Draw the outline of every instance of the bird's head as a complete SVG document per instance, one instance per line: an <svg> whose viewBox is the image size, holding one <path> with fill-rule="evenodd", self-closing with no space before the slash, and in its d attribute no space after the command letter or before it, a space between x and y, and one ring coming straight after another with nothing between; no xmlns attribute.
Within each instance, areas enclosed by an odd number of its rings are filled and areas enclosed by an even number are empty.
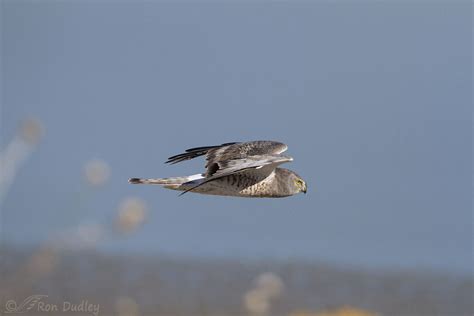
<svg viewBox="0 0 474 316"><path fill-rule="evenodd" d="M292 171L289 172L291 172L289 176L289 185L293 194L296 194L302 192L306 194L307 190L307 185L306 183L299 175Z"/></svg>
<svg viewBox="0 0 474 316"><path fill-rule="evenodd" d="M307 186L306 182L302 179L298 177L294 180L295 184L295 185L299 191L299 192L303 192L305 195L307 192Z"/></svg>

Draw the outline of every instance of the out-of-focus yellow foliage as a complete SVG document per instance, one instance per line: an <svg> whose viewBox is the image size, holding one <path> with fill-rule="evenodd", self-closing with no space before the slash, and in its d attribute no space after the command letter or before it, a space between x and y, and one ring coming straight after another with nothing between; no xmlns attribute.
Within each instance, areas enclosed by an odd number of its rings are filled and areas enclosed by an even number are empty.
<svg viewBox="0 0 474 316"><path fill-rule="evenodd" d="M99 159L92 159L87 162L84 166L84 176L88 184L92 186L100 186L106 183L110 176L110 167L108 163L103 160Z"/></svg>
<svg viewBox="0 0 474 316"><path fill-rule="evenodd" d="M29 259L27 263L26 268L32 278L37 278L45 276L51 273L54 269L58 263L58 257L56 252L53 248L47 247L43 247L32 255Z"/></svg>
<svg viewBox="0 0 474 316"><path fill-rule="evenodd" d="M281 278L277 275L273 273L269 272L265 272L258 276L255 281L255 287L246 292L243 299L245 308L248 310L251 315L265 315L269 314L270 309L271 305L271 300L279 297L282 293L284 288L284 284Z"/></svg>
<svg viewBox="0 0 474 316"><path fill-rule="evenodd" d="M372 312L352 307L348 306L344 306L344 307L337 308L335 309L317 312L313 312L301 311L293 312L288 316L378 316L379 314Z"/></svg>
<svg viewBox="0 0 474 316"><path fill-rule="evenodd" d="M122 233L129 233L139 228L143 223L146 219L147 209L147 205L141 198L130 197L125 199L120 203L118 212L118 216L115 223L116 227Z"/></svg>
<svg viewBox="0 0 474 316"><path fill-rule="evenodd" d="M20 137L26 142L30 145L36 145L39 141L40 140L44 130L41 121L35 118L28 118L22 122L19 132Z"/></svg>
<svg viewBox="0 0 474 316"><path fill-rule="evenodd" d="M139 307L135 300L130 297L120 297L116 299L115 305L116 311L118 316L138 316L139 314Z"/></svg>

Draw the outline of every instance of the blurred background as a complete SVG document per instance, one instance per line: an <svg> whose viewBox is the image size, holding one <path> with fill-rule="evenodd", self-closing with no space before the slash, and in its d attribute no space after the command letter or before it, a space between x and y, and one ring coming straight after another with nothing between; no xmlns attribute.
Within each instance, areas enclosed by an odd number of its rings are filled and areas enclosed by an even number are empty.
<svg viewBox="0 0 474 316"><path fill-rule="evenodd" d="M40 313L38 302L60 305L64 302L100 304L100 315L251 315L332 316L353 315L473 315L472 236L472 2L345 2L315 1L283 2L53 1L23 1L5 0L1 2L1 39L2 93L0 155L1 258L0 313L20 311L20 303L32 295L46 295L32 302L28 314ZM167 157L191 147L260 139L285 141L295 161L288 166L307 181L309 193L284 199L239 199L188 194L184 196L152 186L132 186L126 182L129 177L162 177L194 174L204 169L202 159L171 166L163 164Z"/></svg>

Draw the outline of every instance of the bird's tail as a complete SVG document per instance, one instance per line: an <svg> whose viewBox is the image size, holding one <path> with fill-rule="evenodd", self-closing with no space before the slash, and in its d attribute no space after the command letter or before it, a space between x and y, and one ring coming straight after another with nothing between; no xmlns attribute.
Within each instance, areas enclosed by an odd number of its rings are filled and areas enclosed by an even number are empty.
<svg viewBox="0 0 474 316"><path fill-rule="evenodd" d="M203 178L203 174L195 174L197 175L185 176L181 177L159 178L152 179L138 178L131 178L127 181L132 184L143 184L160 185L168 189L183 190L187 188L181 188L182 185L191 181L199 180Z"/></svg>

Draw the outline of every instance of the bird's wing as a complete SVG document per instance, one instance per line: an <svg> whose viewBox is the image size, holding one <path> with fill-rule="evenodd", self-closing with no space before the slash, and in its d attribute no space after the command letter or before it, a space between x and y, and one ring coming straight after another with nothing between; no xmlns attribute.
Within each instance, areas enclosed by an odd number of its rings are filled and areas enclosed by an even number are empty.
<svg viewBox="0 0 474 316"><path fill-rule="evenodd" d="M183 153L169 157L167 161L165 163L175 164L176 163L192 159L201 156L206 155L210 150L215 149L227 147L238 143L234 142L232 143L225 143L221 145L211 146L197 147L188 149Z"/></svg>
<svg viewBox="0 0 474 316"><path fill-rule="evenodd" d="M292 161L293 157L278 155L280 154L275 154L271 155L258 155L248 156L245 158L226 160L217 162L219 168L211 175L206 176L205 180L181 193L180 195L193 190L202 185L226 176L239 173L245 173L252 172L253 174L262 178L266 178L280 164Z"/></svg>
<svg viewBox="0 0 474 316"><path fill-rule="evenodd" d="M218 161L243 158L247 156L270 154L280 154L289 148L281 142L257 140L259 141L254 141L242 143L239 142L227 143L221 145L190 148L181 154L169 157L166 163L170 163L173 164L205 155L208 162L206 168L211 164Z"/></svg>
<svg viewBox="0 0 474 316"><path fill-rule="evenodd" d="M278 155L287 150L288 146L280 142L270 141L250 141L252 142L238 143L227 146L210 149L206 155L207 164L206 165L207 171L206 175L209 176L215 173L219 169L221 168L221 164L226 162L226 161L242 159L252 156Z"/></svg>
<svg viewBox="0 0 474 316"><path fill-rule="evenodd" d="M221 144L223 145L199 147L187 149L184 153L169 157L167 163L173 164L205 155L207 162L205 166L207 170L205 175L210 176L217 172L220 167L221 162L245 158L250 156L265 155L279 155L288 149L287 145L283 143L274 141L251 141L249 142L238 142Z"/></svg>

